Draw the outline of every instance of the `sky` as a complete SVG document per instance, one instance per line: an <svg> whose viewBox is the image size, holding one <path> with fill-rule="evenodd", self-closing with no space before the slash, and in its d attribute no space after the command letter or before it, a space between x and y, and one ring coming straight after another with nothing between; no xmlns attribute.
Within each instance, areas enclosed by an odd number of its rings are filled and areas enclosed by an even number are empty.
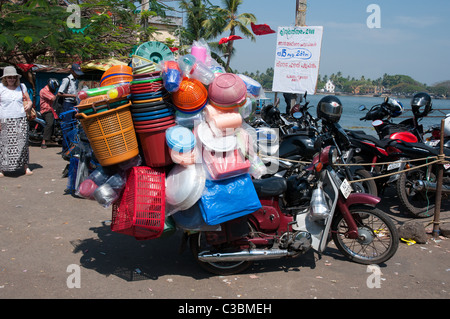
<svg viewBox="0 0 450 319"><path fill-rule="evenodd" d="M381 77L386 73L390 75L399 74L408 75L420 82L430 85L443 81L450 80L450 17L450 1L446 0L332 0L307 0L308 6L306 16L306 24L310 26L324 26L319 74L328 76L339 71L345 76L359 78L363 75L373 80ZM274 67L276 44L276 33L256 37L256 43L249 39L235 40L236 53L231 60L231 67L241 72L265 72L267 68ZM296 0L245 0L239 8L239 13L247 12L255 14L258 24L267 24L277 32L278 27L295 26L295 18ZM380 28L368 28L367 21L374 11L367 12L369 4L377 4L380 9ZM215 4L220 4L221 0L211 0Z"/></svg>

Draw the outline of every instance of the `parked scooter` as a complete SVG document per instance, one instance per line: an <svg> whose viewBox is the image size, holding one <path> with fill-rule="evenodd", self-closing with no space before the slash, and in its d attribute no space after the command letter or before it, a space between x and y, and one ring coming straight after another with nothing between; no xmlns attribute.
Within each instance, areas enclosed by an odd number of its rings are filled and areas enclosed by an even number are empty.
<svg viewBox="0 0 450 319"><path fill-rule="evenodd" d="M305 195L296 189L298 182L305 181L305 176L292 176L290 181L280 177L273 177L254 181L254 186L263 207L249 215L221 224L221 232L201 231L189 236L190 248L194 257L202 268L214 274L227 275L238 273L248 269L255 260L279 259L285 257L297 257L312 249L320 254L324 252L331 237L340 251L350 260L363 264L377 264L385 262L394 255L398 247L399 237L395 226L390 218L375 206L381 199L365 193L354 193L346 180L342 181L333 166L338 160L337 148L328 145L317 154L308 170L309 174L315 175L311 200L306 205L299 205L300 198ZM319 139L316 146L323 142Z"/></svg>

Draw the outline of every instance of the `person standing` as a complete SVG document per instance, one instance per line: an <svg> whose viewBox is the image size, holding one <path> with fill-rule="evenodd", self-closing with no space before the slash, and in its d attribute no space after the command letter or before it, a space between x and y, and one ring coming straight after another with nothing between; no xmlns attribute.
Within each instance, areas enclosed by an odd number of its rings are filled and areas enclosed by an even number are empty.
<svg viewBox="0 0 450 319"><path fill-rule="evenodd" d="M43 139L41 144L41 148L46 149L48 145L56 145L50 141L53 133L54 120L56 117L56 113L53 108L53 104L56 98L55 94L59 86L59 81L54 78L50 78L47 84L40 92L40 111L46 123L43 132Z"/></svg>
<svg viewBox="0 0 450 319"><path fill-rule="evenodd" d="M15 67L11 66L6 66L4 70L0 86L0 178L4 176L4 172L16 171L23 168L26 175L32 175L33 173L28 166L29 162L29 148L28 135L29 129L26 114L32 107L32 102L28 93L25 85L20 83L20 79L21 75L17 74Z"/></svg>
<svg viewBox="0 0 450 319"><path fill-rule="evenodd" d="M77 105L77 96L79 83L78 78L83 75L84 75L79 64L74 63L71 67L71 74L63 79L60 86L58 92L58 96L64 97L63 107L62 112L65 112L75 110L75 106ZM63 138L62 145L63 152L69 148L69 146ZM75 112L71 115L73 116L68 116L63 119L65 121L70 121L74 120Z"/></svg>

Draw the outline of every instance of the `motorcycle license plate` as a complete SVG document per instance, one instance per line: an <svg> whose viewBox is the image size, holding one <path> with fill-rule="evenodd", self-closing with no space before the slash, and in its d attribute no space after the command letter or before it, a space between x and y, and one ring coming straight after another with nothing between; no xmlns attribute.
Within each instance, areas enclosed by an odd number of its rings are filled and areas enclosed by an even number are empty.
<svg viewBox="0 0 450 319"><path fill-rule="evenodd" d="M397 161L399 162L396 162L389 164L387 170L393 170L399 168L400 168L401 164L401 161Z"/></svg>
<svg viewBox="0 0 450 319"><path fill-rule="evenodd" d="M351 186L346 179L344 179L340 187L340 189L345 199L346 197L346 200L352 191L352 187Z"/></svg>

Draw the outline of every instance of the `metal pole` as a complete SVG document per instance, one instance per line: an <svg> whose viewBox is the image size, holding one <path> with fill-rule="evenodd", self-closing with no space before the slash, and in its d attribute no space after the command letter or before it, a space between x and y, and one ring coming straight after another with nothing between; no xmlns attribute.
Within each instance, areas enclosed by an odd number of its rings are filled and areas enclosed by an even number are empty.
<svg viewBox="0 0 450 319"><path fill-rule="evenodd" d="M441 203L442 193L443 173L444 169L443 168L443 163L437 163L437 182L435 204L435 210L433 224L433 238L438 239L440 231L440 217ZM440 149L439 159L444 161L444 152L443 148L444 142L444 134L445 120L442 118L441 123Z"/></svg>

